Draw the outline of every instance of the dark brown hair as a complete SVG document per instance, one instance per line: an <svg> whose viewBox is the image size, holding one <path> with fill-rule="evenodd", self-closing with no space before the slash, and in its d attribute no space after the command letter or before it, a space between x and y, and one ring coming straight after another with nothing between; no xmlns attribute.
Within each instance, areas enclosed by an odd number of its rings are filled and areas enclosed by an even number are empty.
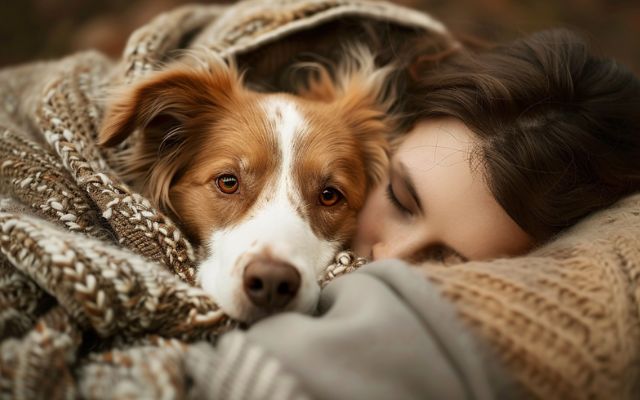
<svg viewBox="0 0 640 400"><path fill-rule="evenodd" d="M477 134L481 143L478 154L494 197L514 220L537 240L544 240L596 210L610 205L624 196L640 190L640 82L628 69L611 59L594 56L585 41L575 34L565 30L551 30L538 33L510 43L483 50L463 49L443 57L416 57L414 63L406 69L404 96L399 108L403 116L404 129L408 129L420 119L445 116L458 118Z"/></svg>

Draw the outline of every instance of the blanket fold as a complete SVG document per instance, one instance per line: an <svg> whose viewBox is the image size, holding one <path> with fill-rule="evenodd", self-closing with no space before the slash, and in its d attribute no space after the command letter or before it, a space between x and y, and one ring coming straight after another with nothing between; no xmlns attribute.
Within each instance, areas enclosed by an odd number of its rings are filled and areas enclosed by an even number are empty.
<svg viewBox="0 0 640 400"><path fill-rule="evenodd" d="M132 34L121 59L114 61L91 51L56 60L0 70L0 398L178 398L307 398L293 372L236 333L224 336L214 348L219 336L236 326L201 289L194 286L197 266L195 251L178 226L119 178L118 158L137 139L135 134L116 149L101 149L95 145L106 98L112 88L136 81L181 56L184 50L200 47L238 58L252 80L266 79L268 87L278 81L272 72L291 62L312 43L320 42L312 51L336 51L343 35L365 32L377 38L375 44L387 49L413 35L440 37L444 45L455 43L444 26L427 15L388 3L359 0L251 0L229 6L189 5L161 15ZM494 353L524 391L541 398L638 398L640 375L640 197L633 196L590 219L524 258L449 266L423 265L424 276L451 302L468 328ZM340 265L327 271L326 280L360 265L353 259L354 266ZM202 370L213 371L210 379Z"/></svg>
<svg viewBox="0 0 640 400"><path fill-rule="evenodd" d="M178 58L185 49L203 46L228 56L273 42L299 31L350 15L362 23L384 17L384 10L393 11L396 26L425 32L438 24L422 14L384 3L362 3L358 1L286 1L248 2L232 6L189 5L161 15L132 34L121 59L115 62L96 52L84 52L55 61L28 64L0 71L0 335L2 350L0 361L0 398L62 398L130 395L200 393L208 385L202 378L194 387L187 385L192 380L183 369L172 367L175 348L180 348L179 359L188 364L197 358L187 344L201 339L213 344L220 334L236 326L201 289L194 287L196 267L194 249L177 226L141 195L131 190L118 174L118 158L136 136L116 149L103 149L95 146L106 97L112 88L132 82ZM98 384L102 375L126 370L125 376L147 377L126 390L125 383L113 389ZM160 382L141 374L151 365L169 378ZM273 379L275 384L292 380L283 370ZM220 372L235 377L227 365Z"/></svg>

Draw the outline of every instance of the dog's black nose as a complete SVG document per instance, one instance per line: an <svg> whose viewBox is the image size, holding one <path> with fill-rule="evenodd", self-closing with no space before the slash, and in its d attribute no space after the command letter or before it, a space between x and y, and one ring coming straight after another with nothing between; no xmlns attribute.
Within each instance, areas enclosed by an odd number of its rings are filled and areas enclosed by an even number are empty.
<svg viewBox="0 0 640 400"><path fill-rule="evenodd" d="M294 298L297 293L300 286L300 275L296 269L290 264L280 261L269 259L257 259L248 264L245 269L243 279L243 283L245 292L253 304L262 309L270 312L282 309Z"/></svg>

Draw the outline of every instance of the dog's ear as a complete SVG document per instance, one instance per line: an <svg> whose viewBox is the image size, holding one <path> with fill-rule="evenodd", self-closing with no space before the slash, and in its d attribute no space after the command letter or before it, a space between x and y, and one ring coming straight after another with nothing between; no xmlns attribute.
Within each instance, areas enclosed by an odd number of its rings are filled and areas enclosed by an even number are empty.
<svg viewBox="0 0 640 400"><path fill-rule="evenodd" d="M198 65L182 63L171 66L163 71L154 73L147 79L122 89L112 97L108 104L99 135L99 144L103 146L114 146L122 142L139 128L143 133L143 141L150 145L156 144L157 148L166 143L170 135L203 112L212 112L222 104L228 103L229 99L241 85L240 78L235 66L225 64L223 60L207 59L199 61Z"/></svg>
<svg viewBox="0 0 640 400"><path fill-rule="evenodd" d="M158 206L164 210L172 210L169 194L169 188L175 176L191 159L192 153L185 151L190 140L205 127L218 120L219 116L234 103L242 90L241 79L234 64L228 65L222 60L195 55L189 64L183 63L170 66L166 70L152 74L149 78L124 89L116 96L109 103L99 136L99 144L103 146L116 146L137 130L142 131L130 148L120 154L121 162L118 168L122 177L147 196Z"/></svg>
<svg viewBox="0 0 640 400"><path fill-rule="evenodd" d="M300 63L295 65L294 71L301 70L305 72L305 76L302 82L292 84L296 89L296 94L301 97L314 101L329 102L336 100L337 96L337 87L328 69L320 63Z"/></svg>
<svg viewBox="0 0 640 400"><path fill-rule="evenodd" d="M388 140L394 128L394 120L389 114L394 95L388 83L392 70L391 66L381 67L376 67L374 55L364 46L355 46L347 49L345 58L337 70L335 78L335 103L342 112L344 120L358 139L367 170L368 181L370 186L375 185L384 177L388 169L389 157L389 145Z"/></svg>
<svg viewBox="0 0 640 400"><path fill-rule="evenodd" d="M389 159L389 137L394 128L391 118L386 114L386 110L381 108L371 100L365 92L353 92L339 100L340 108L342 110L343 120L357 139L362 157L366 167L368 186L372 187L381 181L388 171Z"/></svg>
<svg viewBox="0 0 640 400"><path fill-rule="evenodd" d="M311 100L333 104L347 125L357 138L361 149L361 153L367 169L369 186L378 183L386 173L388 166L388 138L395 126L393 118L388 115L394 95L389 80L392 70L392 66L380 67L376 66L375 57L366 45L360 44L352 44L345 47L341 61L338 65L324 64L317 62L300 63L295 65L290 73L290 80L299 96Z"/></svg>

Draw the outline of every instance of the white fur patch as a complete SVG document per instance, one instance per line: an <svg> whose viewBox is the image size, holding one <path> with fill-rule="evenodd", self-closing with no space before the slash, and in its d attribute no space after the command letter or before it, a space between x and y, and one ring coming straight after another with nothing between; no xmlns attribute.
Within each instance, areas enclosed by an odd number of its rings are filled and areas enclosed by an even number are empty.
<svg viewBox="0 0 640 400"><path fill-rule="evenodd" d="M305 127L304 118L297 109L295 103L282 98L275 98L264 103L263 108L277 138L279 149L279 171L274 181L267 184L264 191L249 211L246 218L235 225L212 233L207 243L210 256L200 265L199 280L203 288L214 297L224 311L236 319L249 320L260 314L245 295L243 288L243 275L246 265L255 257L267 253L295 267L300 274L301 284L297 295L286 309L309 312L315 307L319 294L317 278L338 249L337 244L317 237L306 220L296 210L303 208L302 198L294 178L295 140L304 140Z"/></svg>

